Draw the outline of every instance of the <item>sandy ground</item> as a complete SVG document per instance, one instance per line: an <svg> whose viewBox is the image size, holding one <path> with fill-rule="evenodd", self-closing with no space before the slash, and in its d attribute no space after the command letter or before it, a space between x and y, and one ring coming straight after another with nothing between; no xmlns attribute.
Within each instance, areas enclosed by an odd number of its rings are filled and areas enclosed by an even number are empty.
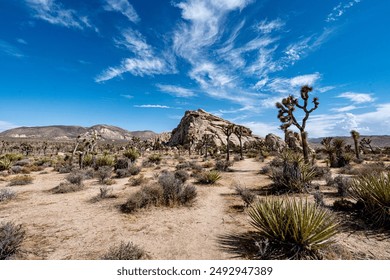
<svg viewBox="0 0 390 280"><path fill-rule="evenodd" d="M60 174L47 167L45 175L38 172L31 173L35 180L30 185L9 187L17 192L17 198L0 204L0 221L13 221L24 226L27 236L22 246L23 252L17 258L26 259L100 259L108 248L123 241L131 241L143 248L151 259L219 259L246 258L245 254L238 253L234 250L229 250L223 244L235 244L241 240L228 240L227 236L244 234L252 230L242 202L235 193L234 187L237 183L260 193L261 189L271 183L267 176L258 174L259 169L266 164L252 159L245 159L234 164L231 172L224 172L222 180L213 186L197 185L198 197L192 206L170 208L164 207L155 207L141 210L133 214L122 214L118 206L126 201L129 195L141 188L128 185L128 178L118 179L112 187L116 198L93 201L100 191L96 179L87 180L85 189L79 192L63 194L54 194L48 191L63 181L66 174ZM390 239L386 235L359 230L345 228L337 237L337 242L345 251L342 258L363 259L390 259ZM160 171L153 168L144 168L142 172L147 178ZM168 160L162 169L168 168L172 169L175 165L173 160ZM6 187L7 181L0 181L0 189Z"/></svg>

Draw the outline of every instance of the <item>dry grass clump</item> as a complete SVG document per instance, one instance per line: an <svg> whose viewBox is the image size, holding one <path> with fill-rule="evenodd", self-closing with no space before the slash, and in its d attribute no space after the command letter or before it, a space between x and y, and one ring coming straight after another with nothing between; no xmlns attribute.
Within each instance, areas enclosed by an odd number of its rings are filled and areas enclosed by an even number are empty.
<svg viewBox="0 0 390 280"><path fill-rule="evenodd" d="M350 184L351 183L351 179L341 175L337 175L333 180L333 186L335 186L337 188L339 196L344 197L348 196Z"/></svg>
<svg viewBox="0 0 390 280"><path fill-rule="evenodd" d="M82 172L78 171L74 171L72 172L66 176L66 179L69 183L78 185L82 185L85 177L85 174Z"/></svg>
<svg viewBox="0 0 390 280"><path fill-rule="evenodd" d="M29 175L17 175L10 180L9 185L10 186L15 186L31 184L33 182L33 178Z"/></svg>
<svg viewBox="0 0 390 280"><path fill-rule="evenodd" d="M380 175L376 174L368 175L360 177L352 181L350 185L350 193L353 198L357 200L357 206L360 206L363 215L372 225L380 227L389 227L390 223L390 173L385 174L381 173Z"/></svg>
<svg viewBox="0 0 390 280"><path fill-rule="evenodd" d="M148 179L144 177L144 175L142 174L137 177L131 178L129 180L130 185L133 186L138 186L143 184L147 182Z"/></svg>
<svg viewBox="0 0 390 280"><path fill-rule="evenodd" d="M222 178L221 174L217 171L216 170L212 170L210 171L205 171L199 174L198 177L198 182L202 184L214 184Z"/></svg>
<svg viewBox="0 0 390 280"><path fill-rule="evenodd" d="M262 252L261 258L300 259L322 259L320 250L324 250L332 243L332 239L337 232L338 223L335 216L331 212L324 208L308 203L307 199L270 199L268 198L251 206L248 212L253 227L258 230L259 237L267 242L271 248Z"/></svg>
<svg viewBox="0 0 390 280"><path fill-rule="evenodd" d="M121 205L121 211L125 213L130 213L141 208L146 208L150 206L158 206L162 205L165 206L186 205L192 202L197 196L196 188L191 185L186 185L180 180L175 177L174 173L170 172L166 172L161 174L158 180L158 184L152 184L141 188L141 190L132 195L125 204Z"/></svg>
<svg viewBox="0 0 390 280"><path fill-rule="evenodd" d="M112 194L113 190L113 188L111 187L109 187L105 185L101 186L100 186L99 190L100 192L98 198L99 199L116 198L116 196Z"/></svg>
<svg viewBox="0 0 390 280"><path fill-rule="evenodd" d="M50 190L55 194L61 194L65 193L76 192L82 190L84 187L84 185L70 184L72 183L66 182L61 182L60 184L52 189Z"/></svg>
<svg viewBox="0 0 390 280"><path fill-rule="evenodd" d="M140 167L136 165L130 165L130 166L124 169L118 169L115 171L117 178L123 178L131 176L138 175L141 171L141 167Z"/></svg>
<svg viewBox="0 0 390 280"><path fill-rule="evenodd" d="M375 174L379 174L390 170L383 162L374 162L372 163L362 164L355 168L348 166L347 166L340 171L340 173L351 175L363 176Z"/></svg>
<svg viewBox="0 0 390 280"><path fill-rule="evenodd" d="M154 154L153 154L148 157L148 161L151 163L156 164L160 164L162 160L162 158L161 154L156 154L158 153Z"/></svg>
<svg viewBox="0 0 390 280"><path fill-rule="evenodd" d="M111 247L107 253L101 258L104 260L138 260L143 259L146 255L143 249L136 245L131 242L127 242L127 243L122 241L119 246L115 246Z"/></svg>
<svg viewBox="0 0 390 280"><path fill-rule="evenodd" d="M184 170L177 170L174 174L176 179L177 179L184 183L185 182L189 179L190 175Z"/></svg>
<svg viewBox="0 0 390 280"><path fill-rule="evenodd" d="M0 202L6 201L14 198L16 195L14 191L10 189L1 189L0 192Z"/></svg>
<svg viewBox="0 0 390 280"><path fill-rule="evenodd" d="M25 232L22 227L22 225L16 225L12 222L8 222L0 224L0 260L12 259L14 255L20 251L21 244L23 241L25 236Z"/></svg>

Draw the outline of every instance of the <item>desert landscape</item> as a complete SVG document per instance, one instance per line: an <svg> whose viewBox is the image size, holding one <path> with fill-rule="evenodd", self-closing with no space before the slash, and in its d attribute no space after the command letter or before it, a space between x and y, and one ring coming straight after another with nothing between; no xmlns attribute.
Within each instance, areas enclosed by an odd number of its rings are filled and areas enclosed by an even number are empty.
<svg viewBox="0 0 390 280"><path fill-rule="evenodd" d="M18 128L1 133L0 180L0 219L1 225L0 258L5 259L93 259L354 259L390 259L389 218L389 171L390 155L388 146L371 143L369 138L360 136L356 131L350 137L358 142L357 151L342 138L325 138L318 144L309 142L309 162L304 161L299 134L286 130L286 140L271 134L263 138L254 136L249 128L237 125L199 109L195 111L187 111L176 128L170 133L157 134L138 132L136 137L127 131L104 125L87 128L58 127ZM301 239L288 238L280 239L282 234L273 228L274 236L263 227L272 227L272 220L282 228L288 228L288 221L277 216L277 212L286 210L290 202L295 205L292 221L303 219L314 220L305 211L320 212L319 222L301 230ZM377 205L369 195L364 196L362 189L365 177L372 192L379 195ZM260 214L273 216L268 220ZM273 205L279 200L285 204Z"/></svg>

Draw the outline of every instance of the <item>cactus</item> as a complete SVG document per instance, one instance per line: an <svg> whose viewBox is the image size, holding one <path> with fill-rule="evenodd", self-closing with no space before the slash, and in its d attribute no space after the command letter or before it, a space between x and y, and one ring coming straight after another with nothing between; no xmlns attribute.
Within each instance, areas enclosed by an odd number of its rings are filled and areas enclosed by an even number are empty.
<svg viewBox="0 0 390 280"><path fill-rule="evenodd" d="M304 159L305 163L309 163L309 150L307 137L307 133L305 130L307 121L311 113L318 108L319 103L317 97L314 97L312 102L315 106L310 109L308 109L309 92L312 92L312 87L305 85L300 90L301 97L304 102L303 106L298 103L298 99L290 95L286 98L283 99L281 103L277 101L276 106L279 110L278 115L279 120L282 122L281 128L284 132L292 125L298 128L300 132L303 152ZM294 114L296 107L304 111L305 114L301 124L297 120Z"/></svg>

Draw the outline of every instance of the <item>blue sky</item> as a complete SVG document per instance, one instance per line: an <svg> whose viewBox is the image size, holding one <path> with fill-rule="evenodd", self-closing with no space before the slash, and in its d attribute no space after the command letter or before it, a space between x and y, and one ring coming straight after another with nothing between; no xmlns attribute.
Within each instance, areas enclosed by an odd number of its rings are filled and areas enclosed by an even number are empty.
<svg viewBox="0 0 390 280"><path fill-rule="evenodd" d="M170 131L175 128L185 111L200 108L234 122L248 126L257 134L263 136L270 132L281 134L275 103L290 94L298 94L300 86L307 84L313 86L312 96L318 96L321 104L308 120L309 137L348 135L351 129L357 129L362 135L390 134L390 58L389 54L390 36L390 1L348 0L307 1L303 0L102 0L2 0L0 6L0 131L18 126L111 124L130 130Z"/></svg>

